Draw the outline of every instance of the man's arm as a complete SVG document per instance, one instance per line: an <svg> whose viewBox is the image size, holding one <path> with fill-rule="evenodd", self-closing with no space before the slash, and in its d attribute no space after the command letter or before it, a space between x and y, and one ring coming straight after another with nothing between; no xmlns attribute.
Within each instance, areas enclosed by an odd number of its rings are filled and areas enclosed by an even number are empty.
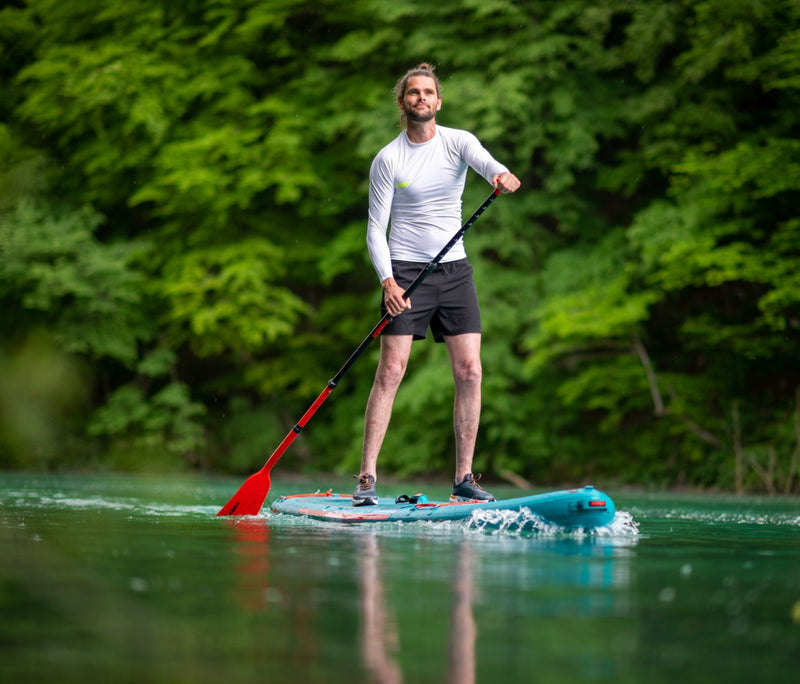
<svg viewBox="0 0 800 684"><path fill-rule="evenodd" d="M390 252L386 235L389 222L394 191L393 178L380 154L373 162L370 172L369 207L367 233L367 242L370 258L379 278L384 294L384 301L390 315L396 316L411 307L410 299L403 299L404 289L397 284L393 276Z"/></svg>
<svg viewBox="0 0 800 684"><path fill-rule="evenodd" d="M366 238L369 255L381 283L392 276L391 260L387 237L387 230L389 223L394 191L392 175L380 155L374 159L370 169L369 180L369 198L367 232Z"/></svg>
<svg viewBox="0 0 800 684"><path fill-rule="evenodd" d="M506 193L515 192L521 185L519 179L502 164L496 160L492 156L483 146L475 135L466 131L462 131L462 155L465 161L479 174L492 184L494 188Z"/></svg>

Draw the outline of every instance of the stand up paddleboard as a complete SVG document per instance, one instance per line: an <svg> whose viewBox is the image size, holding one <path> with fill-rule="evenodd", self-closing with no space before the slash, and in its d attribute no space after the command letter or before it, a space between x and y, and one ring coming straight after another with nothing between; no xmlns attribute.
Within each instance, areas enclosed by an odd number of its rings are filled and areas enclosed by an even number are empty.
<svg viewBox="0 0 800 684"><path fill-rule="evenodd" d="M351 495L328 492L281 496L271 504L272 512L329 521L348 523L404 522L427 521L452 521L470 518L477 511L494 511L529 512L549 523L571 530L578 529L592 529L609 524L615 516L615 505L608 496L590 485L580 489L557 491L491 502L470 501L464 502L441 502L429 501L424 495L402 496L396 500L381 497L377 505L353 507Z"/></svg>

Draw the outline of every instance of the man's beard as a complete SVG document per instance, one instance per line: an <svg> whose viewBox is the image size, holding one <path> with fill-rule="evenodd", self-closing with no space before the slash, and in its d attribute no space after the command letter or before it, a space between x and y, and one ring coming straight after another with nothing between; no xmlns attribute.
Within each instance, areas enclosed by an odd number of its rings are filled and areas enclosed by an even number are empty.
<svg viewBox="0 0 800 684"><path fill-rule="evenodd" d="M434 119L436 114L434 111L426 110L422 113L418 112L414 109L409 107L410 108L405 108L406 117L410 120L416 123L425 123Z"/></svg>

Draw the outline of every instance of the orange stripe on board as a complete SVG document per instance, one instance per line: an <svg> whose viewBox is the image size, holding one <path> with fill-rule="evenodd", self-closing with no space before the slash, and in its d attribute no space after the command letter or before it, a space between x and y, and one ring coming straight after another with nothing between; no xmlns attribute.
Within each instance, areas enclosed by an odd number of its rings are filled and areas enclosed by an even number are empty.
<svg viewBox="0 0 800 684"><path fill-rule="evenodd" d="M320 511L314 509L300 508L299 513L307 515L317 518L331 519L350 522L365 521L379 521L389 519L389 514L367 514Z"/></svg>
<svg viewBox="0 0 800 684"><path fill-rule="evenodd" d="M284 495L279 498L283 499L323 497L331 497L352 498L352 495L338 494L334 494L331 489L325 492L307 493L296 494L292 495Z"/></svg>

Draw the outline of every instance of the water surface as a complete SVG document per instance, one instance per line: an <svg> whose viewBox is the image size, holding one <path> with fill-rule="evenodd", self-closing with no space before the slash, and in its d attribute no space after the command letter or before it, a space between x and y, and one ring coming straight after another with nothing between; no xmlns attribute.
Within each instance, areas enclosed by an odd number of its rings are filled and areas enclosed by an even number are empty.
<svg viewBox="0 0 800 684"><path fill-rule="evenodd" d="M545 526L533 534L513 527L489 531L479 523L426 523L353 526L263 514L253 518L219 518L214 515L242 483L238 479L0 474L0 681L228 682L649 682L795 682L800 671L800 507L797 499L609 492L620 511L612 526L597 533L569 533ZM314 490L317 486L274 479L268 502L279 495ZM431 487L425 493L441 499L448 492ZM320 486L347 489L350 483L324 482ZM504 496L519 495L519 490L494 490Z"/></svg>

